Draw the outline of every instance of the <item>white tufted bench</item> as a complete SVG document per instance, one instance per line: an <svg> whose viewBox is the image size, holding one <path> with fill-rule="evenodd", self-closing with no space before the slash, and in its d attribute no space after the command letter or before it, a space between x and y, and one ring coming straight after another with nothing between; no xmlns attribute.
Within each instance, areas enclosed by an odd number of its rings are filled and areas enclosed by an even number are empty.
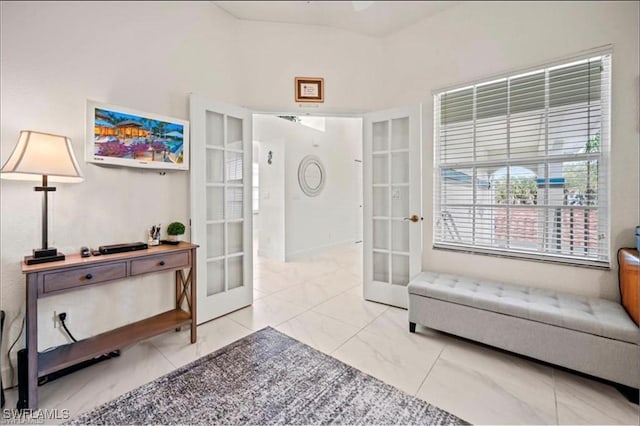
<svg viewBox="0 0 640 426"><path fill-rule="evenodd" d="M410 331L415 333L415 326L419 324L585 373L635 388L640 388L640 330L630 318L620 304L607 300L591 298L546 290L430 272L423 272L408 285Z"/></svg>

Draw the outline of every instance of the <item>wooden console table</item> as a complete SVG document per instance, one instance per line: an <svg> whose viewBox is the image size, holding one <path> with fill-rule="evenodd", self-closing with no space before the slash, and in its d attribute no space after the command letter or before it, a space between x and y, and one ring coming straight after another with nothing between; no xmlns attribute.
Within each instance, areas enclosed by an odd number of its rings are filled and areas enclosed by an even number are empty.
<svg viewBox="0 0 640 426"><path fill-rule="evenodd" d="M196 250L198 246L190 243L182 242L177 245L163 245L151 247L144 250L83 258L78 254L69 256L63 261L32 265L22 264L22 271L26 276L26 340L28 364L28 409L38 409L38 377L43 376L147 338L173 330L188 324L191 326L191 343L196 343L196 294L197 290L196 275ZM43 353L38 353L37 306L37 299L96 285L106 284L119 280L144 274L175 271L175 308L168 311L71 344L67 344ZM189 269L186 279L183 271Z"/></svg>

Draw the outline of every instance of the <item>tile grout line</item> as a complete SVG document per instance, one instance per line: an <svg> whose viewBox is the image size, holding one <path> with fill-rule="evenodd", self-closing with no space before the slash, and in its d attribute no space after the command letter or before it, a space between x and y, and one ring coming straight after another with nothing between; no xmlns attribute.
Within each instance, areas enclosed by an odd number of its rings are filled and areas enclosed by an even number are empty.
<svg viewBox="0 0 640 426"><path fill-rule="evenodd" d="M292 301L286 299L281 296L277 295L280 293L284 293L286 291L290 291L295 289L306 284L312 283L311 279L310 281L305 281L297 285L287 288L280 290L269 295L277 298L281 300L298 306L303 308L307 308L307 306L305 306L299 305ZM315 306L317 305L312 305Z"/></svg>
<svg viewBox="0 0 640 426"><path fill-rule="evenodd" d="M350 341L366 328L368 326L378 318L388 311L388 305L387 308L378 315L376 316L370 321L363 326L355 333L336 348L332 351L329 355L333 356L333 354ZM326 315L332 318L334 318L328 315Z"/></svg>
<svg viewBox="0 0 640 426"><path fill-rule="evenodd" d="M173 371L178 368L164 353L160 348L156 346L153 342L149 341L148 343L150 343L153 348L158 352L159 352L162 357L167 360L167 361L173 368L174 369L170 371Z"/></svg>
<svg viewBox="0 0 640 426"><path fill-rule="evenodd" d="M383 312L377 315L368 322L362 326L356 325L349 323L345 322L343 319L337 318L327 313L317 311L313 310L314 313L320 314L328 317L332 319L351 326L354 327L359 327L359 330L355 333L357 334L369 325L385 312L386 312L386 308Z"/></svg>
<svg viewBox="0 0 640 426"><path fill-rule="evenodd" d="M296 304L292 302L286 301L282 299L281 300L291 304L298 307L305 309L299 313L293 316L278 323L273 325L274 329L281 325L295 318L296 318L310 310L310 308L305 308Z"/></svg>
<svg viewBox="0 0 640 426"><path fill-rule="evenodd" d="M311 306L307 307L299 305L292 301L283 298L277 295L279 292L271 294L270 296L273 296L281 300L295 305L299 307L304 308L308 310L312 310L318 306L332 300L359 285L358 284L343 290L338 293ZM310 284L322 287L324 287L320 284L314 283L312 280L305 282L301 284ZM283 292L288 289L285 289L280 292Z"/></svg>
<svg viewBox="0 0 640 426"><path fill-rule="evenodd" d="M257 300L263 300L272 296L281 301L287 303L294 305L305 310L297 314L276 324L273 324L272 327L276 328L281 325L300 316L305 313L311 311L316 307L350 290L360 284L355 285L344 290L329 298L309 307L302 306L278 296L278 293L282 293L303 285L309 283L313 284L313 280L329 275L343 268L338 268L332 271L322 274L317 277L312 278L274 292L267 294L259 299L254 299L253 302ZM345 322L327 315L328 317L346 324ZM244 325L235 320L235 322L244 327ZM253 333L253 328L249 330ZM315 284L321 287L323 285ZM280 277L285 279L287 277ZM275 274L282 275L277 273ZM312 312L319 313L314 311Z"/></svg>
<svg viewBox="0 0 640 426"><path fill-rule="evenodd" d="M423 386L427 379L429 375L439 360L444 350L447 346L450 343L445 343L441 349L438 355L429 369L417 389L413 396L417 396L418 393Z"/></svg>
<svg viewBox="0 0 640 426"><path fill-rule="evenodd" d="M248 327L247 327L236 320L234 319L230 316L233 312L220 317L221 318L225 318L225 317L229 319L238 325L246 329L251 333L253 333L259 330L254 330ZM233 311L236 312L238 311ZM252 306L251 304L250 306Z"/></svg>
<svg viewBox="0 0 640 426"><path fill-rule="evenodd" d="M340 267L336 269L329 272L323 273L321 275L311 278L305 280L300 282L273 292L269 293L262 291L258 288L258 291L264 293L263 297L275 295L284 291L293 289L293 288L310 282L313 283L313 280L322 278L326 276L334 273L337 271L344 269L345 271L351 273L345 268ZM287 277L283 276L281 273L275 272L273 274L277 275L286 280ZM255 289L256 287L254 282L253 288ZM255 275L254 280L255 282Z"/></svg>
<svg viewBox="0 0 640 426"><path fill-rule="evenodd" d="M305 307L297 305L293 302L283 299L279 299L292 304L305 309L305 310L282 322L273 326L276 327L294 319L308 312L312 312L318 314L323 315L327 317L340 322L347 325L351 325L342 320L338 319L326 314L323 314L312 309L318 306L333 299L346 292L351 290L354 286L341 292L310 307ZM277 298L279 298L274 294L271 295Z"/></svg>
<svg viewBox="0 0 640 426"><path fill-rule="evenodd" d="M263 297L271 296L283 291L290 290L293 288L298 286L304 283L304 280L303 282L297 283L280 289L272 292L268 292L264 290L260 290L258 286L257 290L265 295ZM274 273L274 274L279 276L280 278L281 279L286 281L286 277L283 276L279 273ZM255 283L256 282L254 282L252 290L256 289ZM255 281L255 277L254 280Z"/></svg>
<svg viewBox="0 0 640 426"><path fill-rule="evenodd" d="M312 283L316 279L320 279L336 272L340 270L344 270L355 277L357 277L357 275L350 272L346 267L341 266L333 270L323 273L318 276L301 282L295 285L277 291L267 295L269 296L273 296L278 299L305 309L305 310L282 322L272 325L275 328L296 318L308 312L312 312L318 314L347 325L357 327L342 320L322 312L315 311L315 308L327 302L336 298L353 289L354 287L363 285L363 283L359 283L342 291L331 297L316 304L309 307L304 307L277 296L277 294L301 285L308 283ZM350 337L331 352L327 352L321 351L331 356L334 353L379 317L388 311L388 307L368 322L362 326Z"/></svg>
<svg viewBox="0 0 640 426"><path fill-rule="evenodd" d="M280 323L279 325L298 317L303 314L312 310L315 314L320 312L315 311L314 308L329 301L334 299L339 296L351 290L355 287L362 284L357 284L342 291L328 298L309 307L298 305L294 302L287 300L277 296L277 294L301 285L310 283L318 286L323 287L323 285L315 283L313 281L320 278L335 272L335 271L320 275L321 276L304 281L297 285L284 289L280 290L269 295L269 296L273 296L281 300L292 304L302 308L307 309L306 310ZM351 325L340 319L338 319L324 313L324 315L332 319L337 320L348 325ZM336 271L341 269L343 268L337 268Z"/></svg>

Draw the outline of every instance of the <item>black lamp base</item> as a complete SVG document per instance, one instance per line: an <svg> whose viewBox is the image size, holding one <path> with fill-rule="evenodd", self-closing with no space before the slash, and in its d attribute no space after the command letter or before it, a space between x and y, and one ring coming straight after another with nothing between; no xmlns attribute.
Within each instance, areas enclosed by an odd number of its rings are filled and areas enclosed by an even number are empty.
<svg viewBox="0 0 640 426"><path fill-rule="evenodd" d="M39 258L50 257L58 255L58 253L57 249L53 247L48 247L50 248L33 249L33 257L35 258Z"/></svg>
<svg viewBox="0 0 640 426"><path fill-rule="evenodd" d="M52 262L56 261L65 260L65 254L58 252L56 248L47 248L45 249L33 249L33 256L25 256L24 261L26 265L38 264Z"/></svg>

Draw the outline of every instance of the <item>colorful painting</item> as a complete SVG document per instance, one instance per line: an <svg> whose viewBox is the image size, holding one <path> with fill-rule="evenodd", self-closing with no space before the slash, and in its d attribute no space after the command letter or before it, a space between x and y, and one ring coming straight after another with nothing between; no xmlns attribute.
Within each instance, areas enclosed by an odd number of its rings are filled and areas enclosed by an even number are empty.
<svg viewBox="0 0 640 426"><path fill-rule="evenodd" d="M88 100L87 123L87 150L86 161L99 164L116 165L162 169L188 169L188 139L189 124L185 121L153 114L135 111L125 108L96 103Z"/></svg>

